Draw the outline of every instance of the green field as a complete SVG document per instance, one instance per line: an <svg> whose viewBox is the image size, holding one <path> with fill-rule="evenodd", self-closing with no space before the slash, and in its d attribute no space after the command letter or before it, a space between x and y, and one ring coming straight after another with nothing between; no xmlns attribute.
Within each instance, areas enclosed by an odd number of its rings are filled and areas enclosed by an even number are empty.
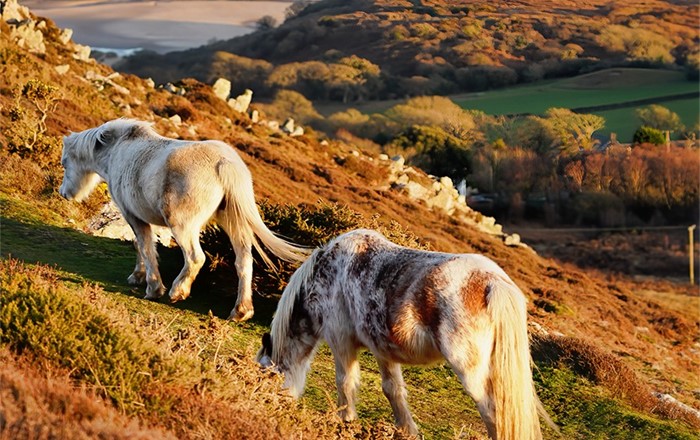
<svg viewBox="0 0 700 440"><path fill-rule="evenodd" d="M700 113L700 101L696 98L676 100L667 100L670 96L688 93L699 92L700 88L697 82L687 80L682 72L650 69L611 69L571 78L544 82L535 85L521 86L467 95L461 95L451 98L463 108L480 110L492 115L509 114L542 114L551 107L560 107L572 109L624 103L637 100L650 99L678 113L686 126L691 127L697 124ZM606 118L606 127L599 134L607 135L611 132L616 132L620 141L631 141L632 135L640 123L635 115L636 105L614 110L591 111Z"/></svg>
<svg viewBox="0 0 700 440"><path fill-rule="evenodd" d="M611 132L617 133L619 140L625 142L631 140L635 131L638 127L639 123L635 113L636 107L628 107L626 108L596 112L592 112L606 119L606 126L597 133L608 137ZM700 108L698 99L687 99L664 102L659 102L659 104L678 114L682 119L687 128L691 128L697 124L700 118ZM682 139L678 133L671 137Z"/></svg>

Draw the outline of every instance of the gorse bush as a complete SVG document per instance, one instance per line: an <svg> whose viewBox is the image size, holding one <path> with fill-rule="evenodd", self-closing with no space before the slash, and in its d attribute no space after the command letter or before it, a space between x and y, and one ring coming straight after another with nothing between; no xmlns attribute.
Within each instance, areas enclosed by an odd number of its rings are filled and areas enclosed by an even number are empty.
<svg viewBox="0 0 700 440"><path fill-rule="evenodd" d="M659 129L648 126L642 126L636 130L633 136L633 142L636 144L642 144L647 143L657 145L662 145L665 141L665 136L663 132Z"/></svg>
<svg viewBox="0 0 700 440"><path fill-rule="evenodd" d="M2 260L0 264L0 290L2 306L0 310L0 343L9 345L14 351L30 353L70 369L72 378L90 383L96 387L120 409L131 412L140 408L148 381L174 374L176 366L162 358L158 352L94 307L88 300L101 289L93 285L84 285L81 289L81 297L77 297L60 282L56 273L49 268L39 266L30 270L15 260Z"/></svg>
<svg viewBox="0 0 700 440"><path fill-rule="evenodd" d="M46 135L47 130L46 121L50 114L56 110L61 95L59 87L31 79L15 90L15 98L12 107L7 110L7 114L12 123L5 131L8 151L19 155L24 158L29 158L50 166L58 164L60 156L60 138Z"/></svg>
<svg viewBox="0 0 700 440"><path fill-rule="evenodd" d="M395 222L382 223L378 216L367 218L345 206L337 204L320 203L316 205L278 205L263 201L258 204L264 222L272 231L293 242L313 248L322 245L340 234L354 229L365 228L378 230L395 243L414 248L423 248L427 247L419 238ZM202 234L202 243L211 260L221 263L226 272L226 276L230 276L230 268L234 267L235 255L226 234L217 228L208 228ZM270 293L281 293L287 281L296 268L291 263L279 262L276 270L266 268L261 260L257 258L258 267L266 269L254 273L256 285L259 291Z"/></svg>

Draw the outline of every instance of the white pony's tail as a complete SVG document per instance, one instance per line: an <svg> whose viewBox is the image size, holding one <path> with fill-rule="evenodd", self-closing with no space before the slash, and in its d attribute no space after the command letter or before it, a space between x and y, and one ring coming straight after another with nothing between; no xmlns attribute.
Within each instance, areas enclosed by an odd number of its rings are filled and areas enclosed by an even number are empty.
<svg viewBox="0 0 700 440"><path fill-rule="evenodd" d="M256 206L251 174L239 156L220 161L217 167L218 174L225 191L225 204L224 215L220 217L220 221L224 221L226 230L230 234L234 234L239 242L252 244L269 267L274 269L275 266L259 244L258 239L275 255L281 259L290 262L301 262L305 260L311 250L293 244L277 236L266 227Z"/></svg>
<svg viewBox="0 0 700 440"><path fill-rule="evenodd" d="M509 281L504 280L493 285L494 289L488 299L488 310L495 327L494 337L495 341L491 357L490 376L492 387L492 398L495 405L495 426L498 440L533 440L542 438L538 415L538 411L551 423L535 393L530 364L531 360L527 330L527 316L525 298L516 286Z"/></svg>

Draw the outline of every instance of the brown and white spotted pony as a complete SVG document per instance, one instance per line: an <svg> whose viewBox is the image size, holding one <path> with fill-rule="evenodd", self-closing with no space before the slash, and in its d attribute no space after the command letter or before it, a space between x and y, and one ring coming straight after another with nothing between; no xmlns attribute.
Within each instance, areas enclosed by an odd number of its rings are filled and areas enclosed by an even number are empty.
<svg viewBox="0 0 700 440"><path fill-rule="evenodd" d="M491 438L502 440L525 440L541 438L538 411L546 417L533 388L526 320L526 298L500 267L484 256L473 254L452 254L415 250L395 245L375 231L357 230L339 236L314 252L292 276L280 300L270 333L263 336L263 345L258 354L258 361L265 367L272 366L285 375L285 385L296 398L302 394L308 369L320 339L327 342L334 356L340 415L345 421L356 418L355 401L359 380L358 349L365 347L373 353L379 363L383 392L391 404L397 425L412 434L418 433L409 409L400 364L426 364L445 359L475 402Z"/></svg>
<svg viewBox="0 0 700 440"><path fill-rule="evenodd" d="M83 200L102 179L107 182L111 196L135 234L138 255L136 267L127 280L132 284L147 284L146 299L157 299L166 292L158 270L156 249L151 225L168 226L183 253L185 265L170 289L169 296L173 302L189 297L192 282L206 260L199 241L200 230L212 219L229 235L236 257L235 265L239 281L237 303L229 318L241 321L249 319L253 314L251 283L253 259L250 247L254 245L269 265L268 261L255 236L275 255L287 261L303 261L309 253L277 237L265 226L259 214L255 201L251 174L243 161L230 145L216 141L188 141L171 139L158 135L149 123L123 119L118 119L90 129L64 137L62 159L64 175L59 194L68 199Z"/></svg>

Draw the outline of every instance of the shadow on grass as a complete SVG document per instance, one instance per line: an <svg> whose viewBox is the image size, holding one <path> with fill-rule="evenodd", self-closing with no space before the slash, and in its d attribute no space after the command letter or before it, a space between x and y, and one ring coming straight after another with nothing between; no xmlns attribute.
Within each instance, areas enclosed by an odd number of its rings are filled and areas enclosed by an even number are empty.
<svg viewBox="0 0 700 440"><path fill-rule="evenodd" d="M5 258L12 257L28 263L40 263L55 267L78 276L75 281L87 281L97 283L108 291L138 298L145 296L145 286L128 286L126 279L133 269L136 259L136 252L131 242L92 236L67 228L24 223L2 217L0 225L0 257ZM193 284L189 299L170 305L175 308L206 315L211 311L214 316L224 319L228 317L236 302L237 278L234 270L219 270L212 272L206 264ZM183 259L179 248L167 248L159 245L159 265L164 284L169 287L183 266ZM255 313L252 323L268 326L277 305L277 298L253 294ZM168 304L167 293L159 302Z"/></svg>

